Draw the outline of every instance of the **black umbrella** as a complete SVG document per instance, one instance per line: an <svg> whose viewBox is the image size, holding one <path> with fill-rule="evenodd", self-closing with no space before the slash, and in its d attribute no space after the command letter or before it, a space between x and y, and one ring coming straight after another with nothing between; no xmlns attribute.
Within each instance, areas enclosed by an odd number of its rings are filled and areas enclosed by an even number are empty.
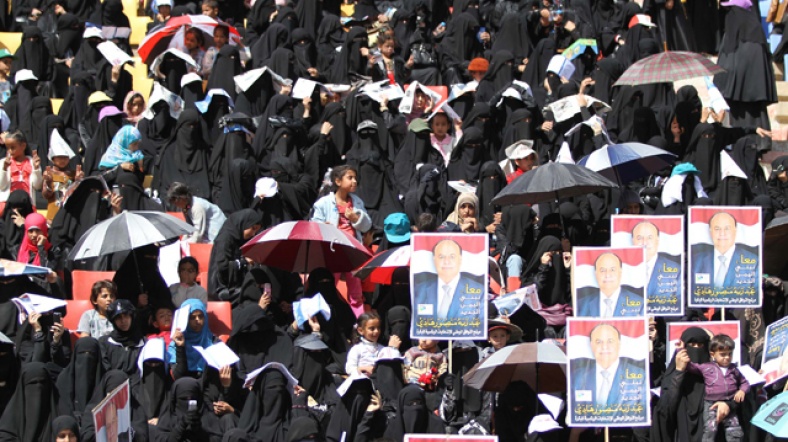
<svg viewBox="0 0 788 442"><path fill-rule="evenodd" d="M616 183L585 167L573 164L559 163L548 163L525 173L513 181L498 193L492 201L494 205L534 204L593 193L599 191L619 187Z"/></svg>

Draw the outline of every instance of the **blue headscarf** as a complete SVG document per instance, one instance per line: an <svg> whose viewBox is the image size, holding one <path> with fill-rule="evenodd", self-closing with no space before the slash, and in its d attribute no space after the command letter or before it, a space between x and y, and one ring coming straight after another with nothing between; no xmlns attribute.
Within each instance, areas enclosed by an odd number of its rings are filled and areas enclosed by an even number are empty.
<svg viewBox="0 0 788 442"><path fill-rule="evenodd" d="M204 326L200 332L192 331L189 327L182 331L185 339L185 347L188 366L188 370L194 372L202 372L205 367L205 361L197 350L194 349L194 345L206 348L210 347L213 343L213 335L209 328L207 309L204 303L198 299L187 299L182 303L181 308L189 307L189 315L198 310L202 312L205 318ZM168 350L169 364L176 364L176 346L174 341L171 341Z"/></svg>
<svg viewBox="0 0 788 442"><path fill-rule="evenodd" d="M143 159L143 153L139 150L132 152L128 147L133 143L141 140L141 134L137 128L131 125L125 125L114 136L111 143L101 158L99 167L109 169L126 162L133 163Z"/></svg>

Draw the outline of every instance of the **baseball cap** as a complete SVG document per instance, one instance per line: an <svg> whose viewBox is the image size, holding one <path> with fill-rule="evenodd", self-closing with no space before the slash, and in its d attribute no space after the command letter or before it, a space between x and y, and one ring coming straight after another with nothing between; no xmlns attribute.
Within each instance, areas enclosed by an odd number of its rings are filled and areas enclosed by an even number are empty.
<svg viewBox="0 0 788 442"><path fill-rule="evenodd" d="M389 242L396 243L403 243L409 241L411 236L410 221L405 213L397 212L399 213L393 213L387 216L384 221L384 232Z"/></svg>
<svg viewBox="0 0 788 442"><path fill-rule="evenodd" d="M10 58L14 59L16 58L8 49L2 48L4 49L0 49L0 59L6 58Z"/></svg>
<svg viewBox="0 0 788 442"><path fill-rule="evenodd" d="M415 118L417 119L412 120L408 127L409 131L416 133L427 131L431 132L429 125L426 120L419 118Z"/></svg>

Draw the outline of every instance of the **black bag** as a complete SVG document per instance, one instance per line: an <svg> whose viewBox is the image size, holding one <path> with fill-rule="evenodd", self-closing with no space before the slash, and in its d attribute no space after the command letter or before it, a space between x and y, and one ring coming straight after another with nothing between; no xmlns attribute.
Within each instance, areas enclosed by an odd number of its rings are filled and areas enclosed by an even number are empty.
<svg viewBox="0 0 788 442"><path fill-rule="evenodd" d="M436 58L433 50L431 46L423 43L412 47L411 52L414 62L414 67L427 67L436 65Z"/></svg>

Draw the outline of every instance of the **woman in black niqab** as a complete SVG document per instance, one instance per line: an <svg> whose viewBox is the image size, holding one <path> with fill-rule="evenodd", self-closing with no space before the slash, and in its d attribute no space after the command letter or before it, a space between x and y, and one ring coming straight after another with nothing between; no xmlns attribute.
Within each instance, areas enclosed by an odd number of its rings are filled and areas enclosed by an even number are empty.
<svg viewBox="0 0 788 442"><path fill-rule="evenodd" d="M292 407L292 397L288 389L288 382L283 373L275 369L269 369L260 373L255 381L254 386L245 403L237 426L258 441L265 442L285 442L290 419L290 411Z"/></svg>
<svg viewBox="0 0 788 442"><path fill-rule="evenodd" d="M251 48L252 68L258 68L263 67L266 62L277 48L284 47L288 47L290 43L290 33L286 26L276 23L272 23L267 30L254 44Z"/></svg>
<svg viewBox="0 0 788 442"><path fill-rule="evenodd" d="M0 419L0 441L15 442L36 442L53 440L52 429L52 420L57 414L57 409L55 401L55 390L50 375L44 363L38 362L31 362L23 365L16 390Z"/></svg>
<svg viewBox="0 0 788 442"><path fill-rule="evenodd" d="M90 140L85 150L85 159L83 169L86 175L93 175L99 172L99 166L101 158L109 147L115 135L123 125L124 114L115 114L117 115L104 116L98 124L98 128L94 135Z"/></svg>
<svg viewBox="0 0 788 442"><path fill-rule="evenodd" d="M509 384L504 391L500 393L494 410L495 422L495 429L501 441L521 441L527 433L528 425L531 421L538 413L537 405L539 401L535 392L524 381L516 381Z"/></svg>
<svg viewBox="0 0 788 442"><path fill-rule="evenodd" d="M413 346L410 337L410 330L411 312L407 306L397 305L386 311L383 317L385 320L385 332L384 336L390 337L395 336L399 337L401 341L398 351L403 354Z"/></svg>
<svg viewBox="0 0 788 442"><path fill-rule="evenodd" d="M229 94L234 102L236 98L236 91L233 77L241 74L242 70L239 49L235 46L227 44L218 51L207 85L206 90L217 89L222 89Z"/></svg>
<svg viewBox="0 0 788 442"><path fill-rule="evenodd" d="M430 413L427 407L426 402L425 394L421 387L415 384L411 384L401 389L398 395L396 414L391 422L389 422L386 429L385 436L394 440L404 440L404 434L420 433L423 434L430 433Z"/></svg>
<svg viewBox="0 0 788 442"><path fill-rule="evenodd" d="M612 105L614 96L613 85L623 73L625 69L622 63L616 59L612 58L606 58L597 62L594 70L590 76L594 79L594 83L591 87L589 94L603 102Z"/></svg>
<svg viewBox="0 0 788 442"><path fill-rule="evenodd" d="M237 298L240 293L241 284L246 273L246 265L239 267L238 263L244 262L240 252L240 246L250 238L245 238L245 231L255 227L259 228L261 224L261 215L253 209L244 209L231 214L226 220L215 240L211 253L209 268L209 293L212 293L221 300L233 300L237 302Z"/></svg>
<svg viewBox="0 0 788 442"><path fill-rule="evenodd" d="M153 187L159 190L159 195L165 195L171 183L177 182L187 183L193 195L210 200L211 196L207 161L210 148L203 138L203 125L199 112L195 109L187 109L182 111L175 126L174 135L170 141L161 151L155 162L154 182Z"/></svg>
<svg viewBox="0 0 788 442"><path fill-rule="evenodd" d="M498 92L509 86L515 78L515 70L514 65L516 60L511 51L503 49L496 52L492 59L488 70L485 75L479 83L475 96L477 102L487 102Z"/></svg>
<svg viewBox="0 0 788 442"><path fill-rule="evenodd" d="M314 340L319 339L314 334L301 334L294 341L292 362L293 366L292 373L299 381L299 385L305 389L307 394L321 405L334 405L339 399L332 373L327 369L333 364L332 370L337 371L330 351L326 346L322 350L314 347Z"/></svg>
<svg viewBox="0 0 788 442"><path fill-rule="evenodd" d="M153 118L143 118L139 120L138 129L142 136L140 144L140 148L147 156L156 157L159 153L160 149L170 140L177 122L171 115L167 101L156 101L158 102L148 104L153 114Z"/></svg>
<svg viewBox="0 0 788 442"><path fill-rule="evenodd" d="M485 139L482 130L476 127L471 127L464 131L462 137L457 145L452 151L449 163L447 167L449 181L453 181L462 180L468 183L476 183L479 181L482 165L490 159L487 154L488 153L484 143Z"/></svg>
<svg viewBox="0 0 788 442"><path fill-rule="evenodd" d="M104 371L102 360L101 348L98 341L91 337L78 339L74 347L72 359L68 365L59 375L56 383L58 394L58 415L71 415L78 419L83 419L82 414L94 392L100 384Z"/></svg>
<svg viewBox="0 0 788 442"><path fill-rule="evenodd" d="M2 233L2 237L0 237L0 257L5 259L16 260L23 237L26 233L23 226L17 226L11 218L14 213L18 213L23 219L34 210L28 193L22 190L16 190L11 192L7 200L3 214Z"/></svg>
<svg viewBox="0 0 788 442"><path fill-rule="evenodd" d="M405 213L408 215L411 225L416 225L421 214L426 213L432 214L435 218L440 220L445 219L446 215L443 210L444 204L441 191L441 175L437 167L431 164L425 164L417 171L417 177L418 181L415 187L410 190L406 193L404 201Z"/></svg>
<svg viewBox="0 0 788 442"><path fill-rule="evenodd" d="M342 49L339 53L327 74L328 79L331 83L340 84L350 84L360 76L367 75L368 59L361 54L361 48L368 48L367 32L365 28L356 26L352 28L347 34L342 45Z"/></svg>
<svg viewBox="0 0 788 442"><path fill-rule="evenodd" d="M209 415L213 412L207 409L198 380L190 377L183 377L174 382L168 399L165 404L158 422L157 427L164 440L174 440L186 442L218 442L221 438L220 429L210 425ZM195 410L189 410L190 401L195 401L197 406Z"/></svg>
<svg viewBox="0 0 788 442"><path fill-rule="evenodd" d="M331 320L327 321L320 315L318 315L324 342L329 346L334 360L343 372L349 347L348 343L352 335L356 320L356 316L350 306L340 295L336 287L336 282L332 273L327 268L315 268L310 273L305 290L304 297L311 297L318 293L322 294L332 313Z"/></svg>
<svg viewBox="0 0 788 442"><path fill-rule="evenodd" d="M14 344L0 343L0 416L2 416L14 393L16 388L20 373L21 367L20 361L16 354L15 348ZM16 306L12 306L10 302L5 302L5 304L15 310ZM16 318L11 319L16 321Z"/></svg>
<svg viewBox="0 0 788 442"><path fill-rule="evenodd" d="M704 382L702 377L690 374L685 370L677 370L674 353L664 374L657 382L661 387L660 399L653 411L653 424L651 428L651 441L658 442L664 442L677 440L688 441L700 440L703 433ZM697 364L709 362L709 353L708 346L710 338L706 331L698 327L690 327L683 332L680 339L691 361Z"/></svg>
<svg viewBox="0 0 788 442"><path fill-rule="evenodd" d="M366 410L371 400L371 396L374 392L372 382L368 380L361 379L353 382L342 397L332 413L326 432L326 440L331 442L350 441L355 441L357 437L362 438L365 434L360 434L359 430L365 430L369 431L369 425L362 425L369 421L370 417L366 414Z"/></svg>
<svg viewBox="0 0 788 442"><path fill-rule="evenodd" d="M310 79L314 78L309 71L310 68L317 69L318 61L318 56L314 40L314 34L303 28L296 28L290 35L292 47L295 58L294 71L297 76ZM305 3L306 1L298 3Z"/></svg>
<svg viewBox="0 0 788 442"><path fill-rule="evenodd" d="M325 14L319 25L316 39L318 50L318 71L327 75L333 63L337 58L337 48L341 46L345 39L345 34L339 16L332 14Z"/></svg>
<svg viewBox="0 0 788 442"><path fill-rule="evenodd" d="M570 296L569 273L568 269L564 266L561 240L555 236L549 235L540 239L524 272L523 277L525 284L536 283L540 300L547 308L557 304L568 304L571 300ZM540 261L545 253L552 253L548 264L544 264Z"/></svg>
<svg viewBox="0 0 788 442"><path fill-rule="evenodd" d="M245 159L234 159L230 165L228 172L222 181L221 192L218 196L218 205L227 216L243 209L251 208L254 198L255 184L260 175L257 165L252 161Z"/></svg>
<svg viewBox="0 0 788 442"><path fill-rule="evenodd" d="M146 421L153 419L158 419L162 410L167 394L171 387L172 380L164 360L151 358L145 358L142 362L142 374L140 382L140 401L143 407Z"/></svg>
<svg viewBox="0 0 788 442"><path fill-rule="evenodd" d="M18 71L25 69L32 70L39 82L52 81L54 74L54 60L45 44L42 30L35 26L26 26L22 33L22 42L14 55L15 59L9 76L13 78Z"/></svg>
<svg viewBox="0 0 788 442"><path fill-rule="evenodd" d="M300 442L305 441L322 442L324 441L323 434L318 423L314 418L306 416L301 416L292 420L288 433L287 442Z"/></svg>
<svg viewBox="0 0 788 442"><path fill-rule="evenodd" d="M500 207L492 204L492 199L508 184L504 173L496 161L487 161L482 165L479 176L479 181L476 192L476 195L479 200L478 216L484 227L494 223L495 214L501 212Z"/></svg>

